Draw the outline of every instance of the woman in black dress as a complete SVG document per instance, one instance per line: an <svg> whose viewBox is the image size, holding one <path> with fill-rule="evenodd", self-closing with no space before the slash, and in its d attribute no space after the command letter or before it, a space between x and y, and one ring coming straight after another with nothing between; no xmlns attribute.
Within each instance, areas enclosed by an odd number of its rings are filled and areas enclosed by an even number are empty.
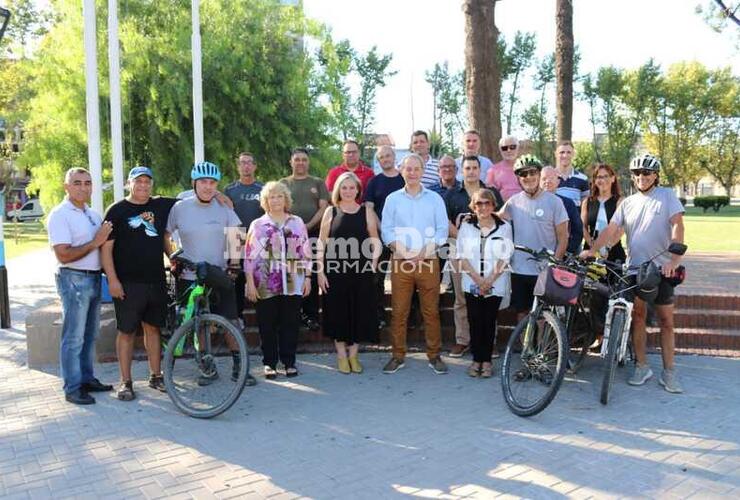
<svg viewBox="0 0 740 500"><path fill-rule="evenodd" d="M361 197L361 183L353 173L346 172L337 179L332 194L332 207L325 211L321 225L317 256L318 263L323 263L318 272L318 282L323 294L323 333L335 341L338 369L342 374L361 373L363 369L358 357L359 342L377 342L377 311L374 284L374 274L381 248L375 214L360 203Z"/></svg>

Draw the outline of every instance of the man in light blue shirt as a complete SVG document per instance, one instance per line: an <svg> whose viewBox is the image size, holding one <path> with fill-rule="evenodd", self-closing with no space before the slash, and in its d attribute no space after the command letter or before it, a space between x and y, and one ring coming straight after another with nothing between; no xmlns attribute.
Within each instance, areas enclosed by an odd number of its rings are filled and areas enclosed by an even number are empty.
<svg viewBox="0 0 740 500"><path fill-rule="evenodd" d="M390 248L393 253L391 273L392 293L392 316L391 327L393 356L383 369L383 373L393 373L403 367L406 350L407 320L414 290L418 288L421 305L430 368L437 374L447 373L447 368L440 356L441 339L439 309L439 294L440 276L437 249L447 241L449 227L444 202L438 194L424 187L421 182L426 162L418 155L412 154L402 160L400 171L406 183L405 187L392 193L387 197L382 213L381 225L382 239Z"/></svg>

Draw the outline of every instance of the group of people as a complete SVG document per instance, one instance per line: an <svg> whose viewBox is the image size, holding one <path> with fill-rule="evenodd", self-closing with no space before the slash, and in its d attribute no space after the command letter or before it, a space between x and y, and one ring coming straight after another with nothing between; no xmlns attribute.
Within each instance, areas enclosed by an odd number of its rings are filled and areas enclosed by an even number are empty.
<svg viewBox="0 0 740 500"><path fill-rule="evenodd" d="M498 312L510 306L522 316L531 308L539 266L513 245L550 249L559 260L568 252L640 264L675 242L683 243L683 207L670 189L659 187L660 160L648 154L635 158L629 166L637 193L623 199L615 170L607 164L594 165L590 178L572 167L574 148L568 140L557 144L555 167L547 167L532 155L521 155L517 137L507 136L498 141L502 160L496 164L480 154L481 134L469 129L463 136L461 156L431 157L427 133L417 130L411 136L411 153L397 163L393 148L381 145L375 153L380 173L361 161L359 143L348 139L342 146L343 162L329 171L326 180L310 175L310 153L304 148L291 151L291 175L277 181L257 182L255 156L245 151L236 157L239 179L220 190L221 170L209 161L196 164L191 171L192 188L178 199L152 196L154 176L149 167L133 167L128 176L128 197L110 206L103 218L87 205L92 189L89 172L80 168L69 169L64 181L67 198L49 214L49 239L59 262L57 284L64 312L61 346L61 367L67 401L79 404L95 403L91 392L112 390L112 386L99 382L93 375L93 342L98 330L101 270L106 274L115 309L118 332L116 343L121 379L116 395L121 400L135 399L131 367L135 332L143 331L150 372L149 387L165 391L160 364L160 330L165 324L167 297L163 253L171 254L175 239L191 261L206 262L215 296L214 311L241 327L247 301L255 305L266 379L297 376L296 351L300 325L318 331L334 341L338 373L361 373L360 344L378 342L378 332L386 323L384 300L386 275L390 273L391 295L390 332L393 353L382 371L391 374L403 368L410 309L416 300L423 320L429 367L437 374L448 373L442 354L439 302L442 273L449 272L454 293L455 344L448 355L459 358L471 350L472 362L467 371L471 377L492 377ZM661 325L663 365L660 382L669 392L682 392L673 364L673 289L666 279L654 304ZM637 297L632 318L637 365L629 384L642 385L653 375L646 361L645 303ZM657 257L665 278L672 276L681 256ZM182 273L178 289L187 287L195 277ZM235 351L232 378L239 375L239 354ZM624 231L627 235L627 253L619 242Z"/></svg>

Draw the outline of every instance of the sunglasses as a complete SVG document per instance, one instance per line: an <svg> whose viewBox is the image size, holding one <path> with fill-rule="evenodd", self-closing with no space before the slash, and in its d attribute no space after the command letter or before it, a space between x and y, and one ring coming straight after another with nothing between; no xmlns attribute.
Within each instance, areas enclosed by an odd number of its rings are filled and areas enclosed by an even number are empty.
<svg viewBox="0 0 740 500"><path fill-rule="evenodd" d="M644 169L640 169L638 170L634 170L631 172L633 176L637 177L642 176L647 177L653 174L655 172L652 170Z"/></svg>
<svg viewBox="0 0 740 500"><path fill-rule="evenodd" d="M481 200L483 201L477 201L475 202L475 206L478 207L490 206L492 204L491 202L486 200Z"/></svg>
<svg viewBox="0 0 740 500"><path fill-rule="evenodd" d="M515 172L518 177L524 178L532 176L535 176L539 174L539 170L537 169L528 169L526 170Z"/></svg>
<svg viewBox="0 0 740 500"><path fill-rule="evenodd" d="M517 145L505 145L500 147L500 149L503 151L507 151L511 150L512 151L517 149Z"/></svg>

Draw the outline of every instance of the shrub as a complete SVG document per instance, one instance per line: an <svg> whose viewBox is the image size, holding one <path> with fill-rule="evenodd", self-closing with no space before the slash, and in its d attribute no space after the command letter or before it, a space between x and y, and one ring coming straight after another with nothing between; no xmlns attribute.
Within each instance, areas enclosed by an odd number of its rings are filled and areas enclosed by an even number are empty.
<svg viewBox="0 0 740 500"><path fill-rule="evenodd" d="M729 196L703 196L699 197L694 197L694 206L702 208L705 213L707 209L712 208L714 212L718 212L722 206L728 206L730 202Z"/></svg>

